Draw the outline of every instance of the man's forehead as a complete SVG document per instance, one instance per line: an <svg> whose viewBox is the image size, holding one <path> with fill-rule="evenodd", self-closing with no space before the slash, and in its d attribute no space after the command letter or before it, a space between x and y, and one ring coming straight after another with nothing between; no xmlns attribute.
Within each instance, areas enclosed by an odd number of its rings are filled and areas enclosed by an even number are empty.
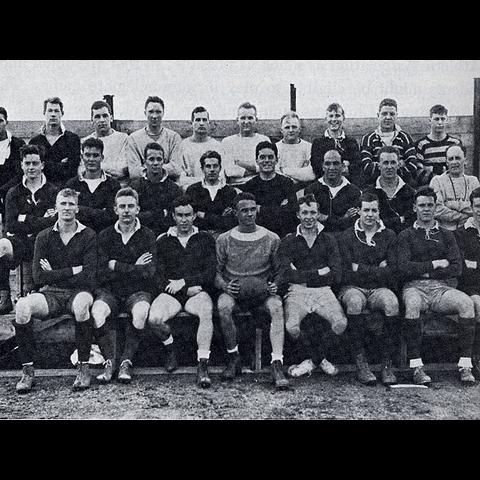
<svg viewBox="0 0 480 480"><path fill-rule="evenodd" d="M107 107L100 107L102 108L94 109L92 110L92 114L93 116L98 115L110 114L110 113Z"/></svg>
<svg viewBox="0 0 480 480"><path fill-rule="evenodd" d="M23 161L28 161L33 162L31 161L36 161L40 162L40 155L39 155L35 153L28 153L23 159Z"/></svg>
<svg viewBox="0 0 480 480"><path fill-rule="evenodd" d="M464 157L464 153L462 149L461 148L457 146L452 146L454 147L450 147L447 151L447 160L449 157L458 156Z"/></svg>
<svg viewBox="0 0 480 480"><path fill-rule="evenodd" d="M100 154L102 153L100 149L100 148L93 146L85 146L83 150L83 153L96 153Z"/></svg>
<svg viewBox="0 0 480 480"><path fill-rule="evenodd" d="M275 155L275 153L273 149L269 147L267 147L259 150L258 155Z"/></svg>
<svg viewBox="0 0 480 480"><path fill-rule="evenodd" d="M314 210L318 211L318 205L316 202L312 201L308 203L305 202L300 204L299 207L300 211L307 210Z"/></svg>
<svg viewBox="0 0 480 480"><path fill-rule="evenodd" d="M67 195L58 195L56 199L57 204L58 203L61 203L66 201L77 204L78 202L77 198L75 196Z"/></svg>
<svg viewBox="0 0 480 480"><path fill-rule="evenodd" d="M136 198L133 196L129 195L123 196L124 195L117 197L116 201L117 205L122 204L136 204L137 202Z"/></svg>
<svg viewBox="0 0 480 480"><path fill-rule="evenodd" d="M381 113L383 112L387 112L396 113L397 111L397 109L393 106L391 106L383 105L379 112Z"/></svg>
<svg viewBox="0 0 480 480"><path fill-rule="evenodd" d="M147 159L149 157L155 156L153 157L159 157L163 158L164 156L163 152L160 150L151 149L147 149L146 155Z"/></svg>
<svg viewBox="0 0 480 480"><path fill-rule="evenodd" d="M333 151L328 151L324 156L324 161L328 160L329 161L335 161L333 160L341 161L341 157L339 153L339 152L332 150Z"/></svg>
<svg viewBox="0 0 480 480"><path fill-rule="evenodd" d="M219 161L218 158L212 157L208 157L204 159L205 165L219 165Z"/></svg>
<svg viewBox="0 0 480 480"><path fill-rule="evenodd" d="M435 200L433 196L427 196L421 195L416 198L416 202L417 204L424 203L435 203Z"/></svg>
<svg viewBox="0 0 480 480"><path fill-rule="evenodd" d="M244 200L240 200L237 205L237 209L241 209L250 208L256 207L256 201L254 200L250 200L246 199Z"/></svg>
<svg viewBox="0 0 480 480"><path fill-rule="evenodd" d="M201 119L206 118L208 119L209 117L209 115L207 111L203 111L205 112L195 112L193 115L194 119L199 118Z"/></svg>
<svg viewBox="0 0 480 480"><path fill-rule="evenodd" d="M294 117L290 118L284 118L284 120L282 122L282 126L289 125L295 125L299 126L300 124L300 122L298 118Z"/></svg>
<svg viewBox="0 0 480 480"><path fill-rule="evenodd" d="M163 112L163 108L162 105L158 102L149 102L146 107L146 110L162 110Z"/></svg>
<svg viewBox="0 0 480 480"><path fill-rule="evenodd" d="M238 111L238 116L252 116L256 117L256 112L254 108L249 108L241 107Z"/></svg>
<svg viewBox="0 0 480 480"><path fill-rule="evenodd" d="M192 205L188 204L189 205L184 205L176 206L174 209L175 214L182 214L191 213L193 212L193 208Z"/></svg>
<svg viewBox="0 0 480 480"><path fill-rule="evenodd" d="M381 163L385 161L398 161L398 155L392 152L386 153L388 152L382 152L379 157L380 164Z"/></svg>
<svg viewBox="0 0 480 480"><path fill-rule="evenodd" d="M374 200L370 202L362 201L361 204L361 210L368 209L376 208L377 209L379 208L378 201L376 200Z"/></svg>
<svg viewBox="0 0 480 480"><path fill-rule="evenodd" d="M54 103L52 103L48 102L46 106L47 109L56 109L61 110L60 104Z"/></svg>

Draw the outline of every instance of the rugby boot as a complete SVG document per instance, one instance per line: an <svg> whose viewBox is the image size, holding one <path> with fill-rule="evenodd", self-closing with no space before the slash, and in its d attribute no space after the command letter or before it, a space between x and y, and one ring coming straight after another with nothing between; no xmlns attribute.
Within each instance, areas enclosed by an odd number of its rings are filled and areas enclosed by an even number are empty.
<svg viewBox="0 0 480 480"><path fill-rule="evenodd" d="M126 359L121 364L119 370L118 377L117 377L119 382L122 383L127 384L131 382L132 378L132 364L130 360Z"/></svg>
<svg viewBox="0 0 480 480"><path fill-rule="evenodd" d="M475 378L472 373L472 368L466 367L460 367L459 369L460 379L462 384L465 385L474 385L475 383Z"/></svg>
<svg viewBox="0 0 480 480"><path fill-rule="evenodd" d="M423 366L419 366L414 369L413 376L413 382L418 385L426 385L431 383L431 377L430 377L425 373L424 368Z"/></svg>
<svg viewBox="0 0 480 480"><path fill-rule="evenodd" d="M7 314L11 312L13 310L13 306L11 298L10 290L0 290L0 315Z"/></svg>
<svg viewBox="0 0 480 480"><path fill-rule="evenodd" d="M397 379L393 371L392 366L392 361L390 360L386 360L382 366L381 373L381 381L383 385L392 385L397 383Z"/></svg>
<svg viewBox="0 0 480 480"><path fill-rule="evenodd" d="M480 379L480 358L472 358L472 362L473 366L472 371L473 374L476 379Z"/></svg>
<svg viewBox="0 0 480 480"><path fill-rule="evenodd" d="M176 357L174 344L173 343L165 346L166 350L165 368L170 374L178 368L178 362Z"/></svg>
<svg viewBox="0 0 480 480"><path fill-rule="evenodd" d="M228 353L228 364L225 370L222 372L221 377L224 380L233 380L234 378L242 373L241 359L238 352Z"/></svg>
<svg viewBox="0 0 480 480"><path fill-rule="evenodd" d="M77 375L73 385L73 390L76 391L84 390L90 387L91 378L90 374L89 363L87 362L79 362L77 365Z"/></svg>
<svg viewBox="0 0 480 480"><path fill-rule="evenodd" d="M16 385L16 392L20 394L28 393L32 388L35 382L34 379L34 369L33 365L24 365L21 378Z"/></svg>
<svg viewBox="0 0 480 480"><path fill-rule="evenodd" d="M211 385L211 380L208 373L208 360L204 358L200 359L197 367L197 383L200 387L205 388L209 388Z"/></svg>
<svg viewBox="0 0 480 480"><path fill-rule="evenodd" d="M366 385L371 386L376 384L377 380L374 374L372 373L363 353L361 353L356 355L355 360L357 371L357 378L362 384Z"/></svg>
<svg viewBox="0 0 480 480"><path fill-rule="evenodd" d="M101 383L108 383L112 380L113 374L114 369L112 359L108 359L104 362L103 367L104 365L104 372L99 375L95 378Z"/></svg>
<svg viewBox="0 0 480 480"><path fill-rule="evenodd" d="M279 359L272 362L271 367L272 376L275 386L275 388L281 390L286 389L290 386L288 379L285 378L283 371L283 366Z"/></svg>

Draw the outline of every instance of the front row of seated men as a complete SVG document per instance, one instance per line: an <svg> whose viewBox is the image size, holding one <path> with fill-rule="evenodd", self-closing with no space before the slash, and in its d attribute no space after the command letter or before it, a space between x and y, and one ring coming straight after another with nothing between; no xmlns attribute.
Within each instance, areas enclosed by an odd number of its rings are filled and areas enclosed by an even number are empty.
<svg viewBox="0 0 480 480"><path fill-rule="evenodd" d="M61 189L56 198L57 222L40 232L35 242L33 276L39 290L18 300L15 327L23 369L16 391L24 393L31 390L34 380L35 343L32 318L45 318L67 312L74 315L79 363L74 389L84 389L90 386L89 355L94 336L105 357L104 370L96 379L109 383L116 368L113 349L105 326L106 319L124 309L131 315L117 378L125 384L132 379L132 362L146 326L159 336L166 350L166 369L171 372L177 368L174 341L168 323L182 309L199 317L197 336L198 354L197 381L202 388L210 386L208 367L213 326L212 321L213 303L216 298L220 323L228 354L228 362L222 379L233 380L241 371L235 310L262 309L270 315L271 370L276 389L288 388L289 384L283 373L284 330L305 348L305 361L288 369L293 377L307 373L317 365L327 374L333 375L338 371L327 359L328 351L322 338L307 338L301 321L310 313L315 313L319 322L327 321L335 335L347 332L360 383L371 385L377 380L369 368L364 349L366 323L371 312L378 311L383 315L382 367L381 380L384 384L396 383L391 360L392 339L399 328L400 297L403 301L409 358L415 384L429 384L431 380L424 370L421 355L420 313L426 310L458 316L460 336L459 372L462 383L472 384L480 370L480 331L475 325L480 316L479 274L480 188L470 196L474 215L457 234L463 250L463 259L453 232L441 228L434 219L436 193L427 186L415 192L414 207L416 222L397 236L379 219L379 199L374 193L366 192L359 198L359 219L341 234L327 233L318 219L318 202L312 194L296 201L299 224L296 231L282 238L256 223L257 205L253 194L242 192L236 197L233 205L238 225L215 239L194 226L195 212L190 198L184 195L174 201L172 211L175 224L157 238L138 218L140 210L137 192L129 187L116 192L114 208L118 221L98 234L78 221L78 193L71 189ZM458 276L463 291L452 288ZM12 255L12 249L5 249L7 257Z"/></svg>

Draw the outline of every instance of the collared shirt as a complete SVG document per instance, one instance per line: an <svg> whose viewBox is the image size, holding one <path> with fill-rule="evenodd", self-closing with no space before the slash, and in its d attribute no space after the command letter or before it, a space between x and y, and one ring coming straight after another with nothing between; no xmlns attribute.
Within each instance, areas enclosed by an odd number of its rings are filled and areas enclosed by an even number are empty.
<svg viewBox="0 0 480 480"><path fill-rule="evenodd" d="M22 185L26 188L31 191L32 195L31 194L32 201L36 204L38 203L35 198L35 193L39 190L45 185L47 181L45 176L42 172L41 177L41 182L39 186L33 189L29 186L27 184L27 177L24 175L22 178Z"/></svg>
<svg viewBox="0 0 480 480"><path fill-rule="evenodd" d="M120 234L122 238L122 242L126 245L131 237L133 236L135 232L139 230L141 228L141 224L139 218L137 217L135 222L135 226L133 231L125 233L122 232L119 227L119 221L118 219L114 225L114 230Z"/></svg>
<svg viewBox="0 0 480 480"><path fill-rule="evenodd" d="M388 198L393 198L398 192L405 184L405 183L402 178L397 175L398 181L397 187L396 188L392 196ZM376 181L375 188L380 189L386 192L383 188L380 183L380 177L378 177Z"/></svg>
<svg viewBox="0 0 480 480"><path fill-rule="evenodd" d="M347 185L351 184L350 183L346 178L342 176L342 182L339 186L333 187L329 186L324 180L323 177L319 178L318 181L319 183L328 187L331 193L333 199L334 198L340 190Z"/></svg>
<svg viewBox="0 0 480 480"><path fill-rule="evenodd" d="M62 121L59 128L61 133L60 134L58 138L62 136L65 133L66 129L66 128ZM46 124L43 124L40 129L40 133L45 136L47 136L46 131Z"/></svg>
<svg viewBox="0 0 480 480"><path fill-rule="evenodd" d="M466 221L464 225L465 230L466 229L470 228L474 228L478 230L480 234L480 227L475 224L474 219L473 217L469 217Z"/></svg>
<svg viewBox="0 0 480 480"><path fill-rule="evenodd" d="M176 226L172 226L166 232L168 236L170 236L177 237L181 244L185 247L191 237L199 232L199 231L198 227L194 226L192 226L192 230L190 234L188 236L184 236L180 237L178 234L178 231Z"/></svg>
<svg viewBox="0 0 480 480"><path fill-rule="evenodd" d="M87 227L77 220L76 221L76 229L74 233L74 235L81 232L82 231ZM54 231L59 231L58 225L59 223L58 219L53 226L52 229Z"/></svg>
<svg viewBox="0 0 480 480"><path fill-rule="evenodd" d="M206 183L205 178L201 179L201 183L204 188L208 190L211 200L214 201L218 191L226 185L226 181L224 177L222 175L219 179L218 183L215 185L211 185Z"/></svg>
<svg viewBox="0 0 480 480"><path fill-rule="evenodd" d="M9 158L11 152L10 151L11 140L12 136L11 132L7 131L6 132L7 138L1 141L0 142L0 165L4 165L7 158Z"/></svg>
<svg viewBox="0 0 480 480"><path fill-rule="evenodd" d="M163 169L162 168L163 175L160 181L160 183L165 181L168 177L168 173ZM150 181L148 178L146 170L146 167L143 167L143 173L142 177L147 180Z"/></svg>
<svg viewBox="0 0 480 480"><path fill-rule="evenodd" d="M324 226L319 222L316 223L317 236L324 230ZM301 236L305 238L301 230L301 224L297 225L296 236Z"/></svg>
<svg viewBox="0 0 480 480"><path fill-rule="evenodd" d="M94 193L97 188L101 183L106 181L107 179L105 172L102 169L101 177L99 178L93 179L89 179L85 178L84 173L86 172L80 172L78 176L80 182L85 182L87 185L91 193Z"/></svg>
<svg viewBox="0 0 480 480"><path fill-rule="evenodd" d="M380 226L375 233L371 237L367 236L366 232L362 227L360 223L360 219L355 220L354 228L355 234L357 238L361 243L365 243L369 246L376 247L376 242L372 239L376 234L381 232L386 229L386 227L381 219L376 223ZM364 235L365 239L359 237ZM359 236L360 231L363 235Z"/></svg>
<svg viewBox="0 0 480 480"><path fill-rule="evenodd" d="M423 227L418 224L417 221L414 222L413 227L415 230L424 229L425 231L425 238L426 240L430 240L434 242L440 242L440 240L431 237L431 235L436 235L440 233L440 229L439 224L437 220L435 220L433 227L429 228Z"/></svg>

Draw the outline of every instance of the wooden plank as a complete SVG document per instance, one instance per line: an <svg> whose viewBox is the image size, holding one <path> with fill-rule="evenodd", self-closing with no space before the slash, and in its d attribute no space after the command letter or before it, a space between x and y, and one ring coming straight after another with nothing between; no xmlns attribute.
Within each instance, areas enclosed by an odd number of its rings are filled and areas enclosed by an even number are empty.
<svg viewBox="0 0 480 480"><path fill-rule="evenodd" d="M472 170L477 177L480 171L480 78L474 78L474 101L473 110L474 114L473 139L474 150L473 159L473 166Z"/></svg>

